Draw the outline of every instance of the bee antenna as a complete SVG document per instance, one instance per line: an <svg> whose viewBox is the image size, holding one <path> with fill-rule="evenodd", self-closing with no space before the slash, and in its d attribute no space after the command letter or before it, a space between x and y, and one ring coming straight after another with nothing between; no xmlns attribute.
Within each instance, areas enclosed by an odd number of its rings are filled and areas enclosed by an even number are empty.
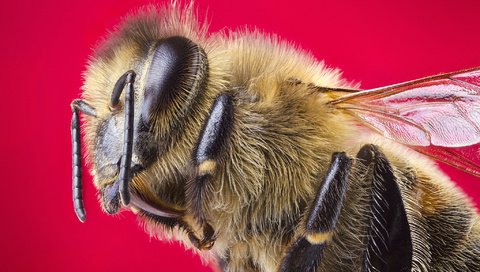
<svg viewBox="0 0 480 272"><path fill-rule="evenodd" d="M72 179L72 187L74 207L75 212L78 218L82 222L84 222L86 218L86 215L84 207L82 189L82 161L81 146L80 123L79 116L78 112L80 111L90 116L96 117L96 112L94 108L84 101L78 99L71 102L72 116L71 126L72 144L72 166L73 170Z"/></svg>
<svg viewBox="0 0 480 272"><path fill-rule="evenodd" d="M124 87L126 83L125 106L125 116L124 137L123 156L122 154L119 179L119 188L120 198L124 206L126 206L130 203L129 181L130 183L131 163L133 150L134 110L134 83L136 75L134 71L128 71L117 81L112 96L112 102L118 102L118 98L122 92L115 89L119 85Z"/></svg>
<svg viewBox="0 0 480 272"><path fill-rule="evenodd" d="M116 107L119 103L120 96L125 86L127 77L129 74L133 72L133 71L130 70L123 74L117 81L114 86L113 91L111 96L110 105L112 108Z"/></svg>

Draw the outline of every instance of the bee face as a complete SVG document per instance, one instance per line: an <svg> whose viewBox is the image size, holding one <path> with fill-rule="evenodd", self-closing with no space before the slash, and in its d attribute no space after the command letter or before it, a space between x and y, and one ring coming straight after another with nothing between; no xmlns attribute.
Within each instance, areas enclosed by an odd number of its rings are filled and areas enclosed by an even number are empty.
<svg viewBox="0 0 480 272"><path fill-rule="evenodd" d="M188 166L191 157L174 151L180 145L189 145L189 149L193 149L193 140L183 137L182 128L188 126L185 131L200 129L198 124L191 124L192 115L198 114L198 102L203 99L208 77L208 60L202 47L183 35L191 33L170 16L171 22L161 21L162 14L156 14L153 19L150 11L143 15L126 22L121 32L116 34L102 47L98 51L87 70L84 95L96 110L96 117L87 119L87 139L95 182L100 191L104 209L110 213L117 213L121 206L119 194L119 178L126 155L125 149L130 148L132 153L128 157L131 193L136 202L145 201L163 211L170 211L176 215L163 213L172 217L180 217L184 204L184 186L189 177L184 170ZM125 89L132 85L132 106L128 108ZM156 28L151 26L160 24L166 26L153 33L146 33ZM169 159L165 154L174 154L169 162L162 164L161 158ZM178 24L177 33L164 33L176 28L167 24ZM132 133L130 141L126 139L128 133ZM128 77L135 78L130 83ZM131 142L129 147L125 141ZM120 74L122 70L127 73Z"/></svg>
<svg viewBox="0 0 480 272"><path fill-rule="evenodd" d="M134 104L134 110L133 157L136 165L146 167L155 162L160 151L165 149L165 143L158 136L171 135L171 127L181 122L189 107L204 86L206 79L207 61L202 49L186 38L177 36L163 39L152 45L148 55L142 57L149 60L144 66L139 68L144 75L141 82L135 85L142 90L134 90L138 99ZM108 106L110 111L104 119L98 124L94 142L95 148L95 165L101 167L118 164L122 154L121 149L117 149L124 142L123 134L125 119L123 106L120 102L120 93L125 84L125 76L121 76L112 89L111 99ZM158 119L174 117L168 123L159 121Z"/></svg>

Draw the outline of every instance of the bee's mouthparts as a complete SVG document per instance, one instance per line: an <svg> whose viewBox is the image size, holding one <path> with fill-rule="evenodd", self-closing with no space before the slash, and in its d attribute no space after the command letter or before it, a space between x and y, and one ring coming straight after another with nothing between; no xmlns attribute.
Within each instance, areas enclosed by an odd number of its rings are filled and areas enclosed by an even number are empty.
<svg viewBox="0 0 480 272"><path fill-rule="evenodd" d="M182 216L184 212L171 208L170 208L155 202L153 205L152 201L145 200L134 188L130 188L129 192L130 196L130 203L126 207L136 208L145 212L162 217L173 218L177 218ZM102 200L105 210L110 214L116 214L120 209L122 205L121 204L119 192L119 187L120 179L117 179L114 183L106 186L102 191ZM132 177L134 173L139 171L132 171ZM132 170L136 168L137 167L133 167Z"/></svg>

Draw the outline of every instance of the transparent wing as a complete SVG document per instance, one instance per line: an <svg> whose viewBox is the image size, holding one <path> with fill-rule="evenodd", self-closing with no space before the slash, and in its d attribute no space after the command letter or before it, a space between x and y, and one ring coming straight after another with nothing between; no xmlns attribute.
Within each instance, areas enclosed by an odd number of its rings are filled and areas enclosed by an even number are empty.
<svg viewBox="0 0 480 272"><path fill-rule="evenodd" d="M342 109L359 119L363 124L375 130L386 137L409 146L422 153L461 169L475 175L480 176L480 161L478 152L480 140L480 67L468 70L439 75L390 86L348 94L330 102L337 108ZM471 148L473 152L464 151Z"/></svg>
<svg viewBox="0 0 480 272"><path fill-rule="evenodd" d="M475 145L464 147L450 147L430 146L426 147L418 146L411 147L416 151L431 157L446 164L450 165L473 175L480 177L480 155L479 157L480 144L475 144Z"/></svg>

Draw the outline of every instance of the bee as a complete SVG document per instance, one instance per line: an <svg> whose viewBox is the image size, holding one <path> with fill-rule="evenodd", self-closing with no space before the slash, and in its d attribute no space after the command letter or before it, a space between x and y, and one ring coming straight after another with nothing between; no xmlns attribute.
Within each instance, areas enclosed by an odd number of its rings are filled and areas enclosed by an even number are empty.
<svg viewBox="0 0 480 272"><path fill-rule="evenodd" d="M339 70L329 68L305 52L274 37L255 31L208 33L206 24L198 22L191 4L183 8L173 4L162 8L148 7L129 17L97 48L86 69L82 98L72 102L73 194L75 212L82 223L86 218L82 195L82 149L79 113L83 113L86 152L102 207L109 215L130 209L145 221L150 232L159 238L180 240L205 258L217 260L224 271L480 271L480 218L472 203L436 166L431 159L444 162L480 177L478 154L472 157L466 150L480 143L480 68L444 74L377 89L363 90L342 78Z"/></svg>

